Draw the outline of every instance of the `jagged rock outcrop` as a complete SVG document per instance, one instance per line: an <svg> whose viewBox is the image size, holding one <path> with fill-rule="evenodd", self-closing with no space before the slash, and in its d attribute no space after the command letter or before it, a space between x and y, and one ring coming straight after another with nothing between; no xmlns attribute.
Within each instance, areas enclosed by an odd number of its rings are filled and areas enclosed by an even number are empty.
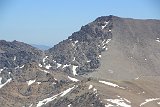
<svg viewBox="0 0 160 107"><path fill-rule="evenodd" d="M72 74L73 71L71 66L76 66L76 73L79 74L84 74L88 72L91 72L98 68L100 65L100 61L101 53L106 50L107 50L107 45L110 40L111 40L112 36L111 30L113 26L113 24L112 20L113 16L110 16L106 17L102 17L98 18L93 22L81 27L80 31L76 32L73 33L68 39L63 41L56 45L52 48L45 52L51 57L47 58L50 60L53 60L60 64L64 71L70 70L68 72ZM68 65L66 68L65 65Z"/></svg>

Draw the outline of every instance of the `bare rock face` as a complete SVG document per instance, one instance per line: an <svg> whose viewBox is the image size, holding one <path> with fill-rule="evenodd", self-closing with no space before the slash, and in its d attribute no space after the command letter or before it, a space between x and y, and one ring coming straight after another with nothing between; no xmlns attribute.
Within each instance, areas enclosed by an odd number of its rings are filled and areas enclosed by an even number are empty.
<svg viewBox="0 0 160 107"><path fill-rule="evenodd" d="M32 62L35 62L36 64L42 60L43 52L25 43L16 41L10 42L8 42L4 40L0 40L0 70L1 84L4 84L9 79L15 79L15 78L19 80L20 79L25 79L20 77L22 77L22 73L26 72L23 68L28 64ZM32 75L27 72L26 75L28 77ZM34 76L33 74L32 76Z"/></svg>
<svg viewBox="0 0 160 107"><path fill-rule="evenodd" d="M32 61L40 61L41 59L42 53L43 52L27 44L20 42L16 41L10 42L4 41L6 40L1 40L0 43L0 68L14 68L19 66L19 67L24 65L24 64L29 62Z"/></svg>
<svg viewBox="0 0 160 107"><path fill-rule="evenodd" d="M110 15L111 16L103 16L98 18L94 21L86 25L81 27L80 31L74 33L65 40L51 48L43 52L27 44L18 41L8 42L0 39L0 106L5 107L158 107L160 104L160 88L159 84L160 80L160 27L160 20L143 20L126 18L122 18Z"/></svg>
<svg viewBox="0 0 160 107"><path fill-rule="evenodd" d="M111 40L112 36L111 30L113 26L112 17L113 16L110 16L106 17L101 17L97 19L93 22L81 27L80 31L76 32L73 33L68 39L63 41L56 45L52 48L45 52L49 55L51 55L52 56L48 59L51 60L53 60L57 62L58 63L62 64L62 66L67 65L71 65L66 67L68 67L68 69L71 66L77 66L76 70L77 74L83 74L94 71L96 69L100 66L100 61L101 53L106 50L107 50L107 47L106 47L110 40ZM68 73L72 73L74 71L70 68ZM63 68L66 68L65 67L61 67ZM66 71L65 69L63 70Z"/></svg>

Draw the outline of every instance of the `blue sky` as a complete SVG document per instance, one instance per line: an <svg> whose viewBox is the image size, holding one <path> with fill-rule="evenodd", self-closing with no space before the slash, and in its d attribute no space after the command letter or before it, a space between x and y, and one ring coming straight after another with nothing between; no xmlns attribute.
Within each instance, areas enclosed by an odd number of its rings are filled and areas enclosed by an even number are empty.
<svg viewBox="0 0 160 107"><path fill-rule="evenodd" d="M160 0L0 0L0 39L3 39L11 41L14 40L22 41L27 43L42 44L52 46L65 39L69 36L74 32L79 30L81 26L86 24L96 19L97 17L102 16L115 15L115 16L135 18L142 19L160 19Z"/></svg>

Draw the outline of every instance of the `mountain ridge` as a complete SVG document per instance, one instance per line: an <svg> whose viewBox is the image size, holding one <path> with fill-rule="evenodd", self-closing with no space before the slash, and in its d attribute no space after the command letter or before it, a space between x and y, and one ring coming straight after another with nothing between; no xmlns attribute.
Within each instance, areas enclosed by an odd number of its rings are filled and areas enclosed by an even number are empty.
<svg viewBox="0 0 160 107"><path fill-rule="evenodd" d="M159 68L160 60L160 39L160 20L143 20L127 18L122 18L111 15L109 16L103 16L98 18L86 25L81 27L80 31L75 32L65 40L62 41L53 47L45 51L40 50L22 42L14 41L12 42L0 41L0 105L4 107L63 107L130 107L158 107L160 100L160 86L159 88L160 76Z"/></svg>
<svg viewBox="0 0 160 107"><path fill-rule="evenodd" d="M38 44L31 44L32 46L44 51L50 49L48 48L52 48L50 46Z"/></svg>

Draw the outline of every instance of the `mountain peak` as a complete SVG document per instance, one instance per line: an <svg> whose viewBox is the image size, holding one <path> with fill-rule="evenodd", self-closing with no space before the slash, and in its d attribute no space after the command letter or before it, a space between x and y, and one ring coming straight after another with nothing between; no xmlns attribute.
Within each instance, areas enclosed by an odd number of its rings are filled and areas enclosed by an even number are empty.
<svg viewBox="0 0 160 107"><path fill-rule="evenodd" d="M160 90L159 86L160 78L159 66L160 62L160 20L143 20L126 18L122 18L111 15L109 16L103 16L98 18L94 21L86 25L81 27L80 31L75 32L65 40L62 41L53 47L45 51L41 51L25 43L16 41L10 42L2 40L0 42L0 94L2 97L0 101L0 105L4 107L12 106L19 107L25 106L26 107L75 107L90 107L127 106L125 107L149 106L155 107L159 105L160 95Z"/></svg>

